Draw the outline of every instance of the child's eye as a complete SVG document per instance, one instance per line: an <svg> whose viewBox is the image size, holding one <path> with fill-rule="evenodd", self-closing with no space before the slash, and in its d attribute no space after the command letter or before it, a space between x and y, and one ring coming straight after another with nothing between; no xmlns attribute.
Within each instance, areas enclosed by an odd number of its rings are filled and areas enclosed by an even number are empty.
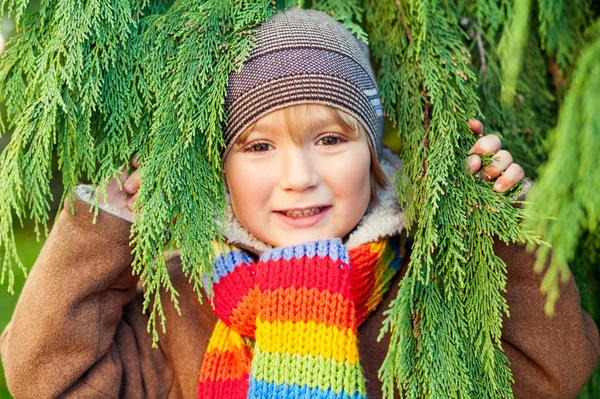
<svg viewBox="0 0 600 399"><path fill-rule="evenodd" d="M327 136L322 138L317 141L321 145L330 146L339 144L343 142L344 140L342 136L336 135L329 135Z"/></svg>
<svg viewBox="0 0 600 399"><path fill-rule="evenodd" d="M266 143L256 143L252 145L248 148L249 153L250 152L265 152L270 150L271 148L272 150L272 146Z"/></svg>

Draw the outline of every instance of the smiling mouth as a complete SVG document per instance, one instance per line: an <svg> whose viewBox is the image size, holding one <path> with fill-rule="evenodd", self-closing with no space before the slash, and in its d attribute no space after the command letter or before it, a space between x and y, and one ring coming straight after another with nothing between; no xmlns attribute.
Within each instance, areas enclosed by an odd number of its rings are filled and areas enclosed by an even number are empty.
<svg viewBox="0 0 600 399"><path fill-rule="evenodd" d="M278 211L275 212L279 219L287 225L294 228L308 228L317 225L329 212L332 206L317 206L319 207L314 207L299 209L293 209Z"/></svg>
<svg viewBox="0 0 600 399"><path fill-rule="evenodd" d="M325 207L316 207L314 208L308 208L299 210L295 210L281 211L281 213L288 217L293 218L299 218L316 215L317 214L321 212Z"/></svg>
<svg viewBox="0 0 600 399"><path fill-rule="evenodd" d="M315 225L327 215L332 207L331 205L322 205L320 206L310 207L299 209L292 209L277 211L273 212L280 218L281 221L290 226L296 228L307 228Z"/></svg>

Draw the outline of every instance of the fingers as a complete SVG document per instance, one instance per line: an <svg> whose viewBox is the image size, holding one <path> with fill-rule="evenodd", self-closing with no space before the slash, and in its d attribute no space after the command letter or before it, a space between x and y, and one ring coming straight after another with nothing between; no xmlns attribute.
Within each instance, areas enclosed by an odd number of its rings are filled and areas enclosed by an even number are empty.
<svg viewBox="0 0 600 399"><path fill-rule="evenodd" d="M99 198L99 204L105 204L107 200L109 202L118 202L124 200L125 196L121 188L127 178L128 170L124 170L118 178L115 178L109 181L106 187L105 196L102 192Z"/></svg>
<svg viewBox="0 0 600 399"><path fill-rule="evenodd" d="M469 154L493 154L499 151L501 147L501 142L499 137L495 135L487 135L478 139L477 141L469 151ZM477 155L472 155L467 158L467 164L472 173L477 172L481 166L481 158ZM478 121L470 119L468 122L473 132L483 132L483 125Z"/></svg>
<svg viewBox="0 0 600 399"><path fill-rule="evenodd" d="M139 168L139 163L137 157L137 155L134 155L132 159L132 164L136 169Z"/></svg>
<svg viewBox="0 0 600 399"><path fill-rule="evenodd" d="M477 155L470 155L467 159L467 170L470 170L472 174L476 172L480 169L481 165L481 158Z"/></svg>
<svg viewBox="0 0 600 399"><path fill-rule="evenodd" d="M494 185L494 191L501 192L505 192L511 189L512 187L525 178L525 173L522 167L515 163L511 163L501 176L497 179Z"/></svg>
<svg viewBox="0 0 600 399"><path fill-rule="evenodd" d="M107 187L107 191L117 192L121 192L121 187L127 179L128 171L126 168L117 179L112 179L109 183Z"/></svg>
<svg viewBox="0 0 600 399"><path fill-rule="evenodd" d="M125 167L121 174L107 183L105 192L98 198L100 204L109 204L120 212L120 216L127 220L132 221L132 209L136 198L137 200L137 193L140 187L140 182L139 171L135 170L129 177L129 167ZM136 156L131 159L131 165L136 169L140 166ZM128 194L134 194L134 196L128 199Z"/></svg>
<svg viewBox="0 0 600 399"><path fill-rule="evenodd" d="M504 150L500 150L495 154L491 165L487 167L482 169L482 180L488 181L493 179L499 176L501 172L505 170L512 164L513 160L512 155L508 151Z"/></svg>
<svg viewBox="0 0 600 399"><path fill-rule="evenodd" d="M139 170L136 170L136 171L132 173L126 181L124 185L125 191L130 194L134 194L138 191L140 187L140 183Z"/></svg>
<svg viewBox="0 0 600 399"><path fill-rule="evenodd" d="M501 150L501 141L499 137L495 135L482 136L484 128L480 121L473 119L468 119L469 128L480 137L469 151L470 156L467 159L467 169L474 173L480 170L481 166L481 159L477 154L493 155L492 164L487 167L482 169L480 173L482 180L489 181L497 178L494 184L494 191L499 192L505 192L509 190L526 177L523 169L520 165L513 163L513 157L507 150Z"/></svg>
<svg viewBox="0 0 600 399"><path fill-rule="evenodd" d="M139 195L139 191L132 196L132 197L128 199L127 203L127 207L130 211L134 212L133 211L134 204L137 199Z"/></svg>
<svg viewBox="0 0 600 399"><path fill-rule="evenodd" d="M468 119L467 123L468 123L470 128L474 133L478 135L482 135L484 130L483 124L478 120L472 119Z"/></svg>
<svg viewBox="0 0 600 399"><path fill-rule="evenodd" d="M490 154L497 153L501 148L501 141L499 137L495 135L489 135L479 138L477 141L469 151L469 154L475 153L482 154Z"/></svg>
<svg viewBox="0 0 600 399"><path fill-rule="evenodd" d="M123 171L119 177L120 185L118 183L116 179L112 180L107 187L107 190L111 190L117 192L122 191L121 187L124 187L125 191L130 194L134 194L139 188L139 174L136 170L128 179L129 168L125 167ZM135 154L132 160L132 164L135 169L139 168L139 163Z"/></svg>
<svg viewBox="0 0 600 399"><path fill-rule="evenodd" d="M139 195L139 191L141 183L139 170L136 168L139 168L139 164L137 156L133 156L131 163L136 169L127 179L124 186L126 192L133 195L127 200L126 206L129 211L133 212L134 203L137 199Z"/></svg>

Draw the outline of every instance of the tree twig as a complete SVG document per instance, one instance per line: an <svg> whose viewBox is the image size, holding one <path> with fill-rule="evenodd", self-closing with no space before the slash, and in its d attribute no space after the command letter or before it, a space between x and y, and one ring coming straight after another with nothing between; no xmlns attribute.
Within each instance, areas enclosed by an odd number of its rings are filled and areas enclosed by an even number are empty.
<svg viewBox="0 0 600 399"><path fill-rule="evenodd" d="M409 30L405 20L404 15L402 11L402 7L401 2L400 0L396 0L395 2L399 11L400 17L402 21L405 31L407 37L410 43L412 43L412 36Z"/></svg>

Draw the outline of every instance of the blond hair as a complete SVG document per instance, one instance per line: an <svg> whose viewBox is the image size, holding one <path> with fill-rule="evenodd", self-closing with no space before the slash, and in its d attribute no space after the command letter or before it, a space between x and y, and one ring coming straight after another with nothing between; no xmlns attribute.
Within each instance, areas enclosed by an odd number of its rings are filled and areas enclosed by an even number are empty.
<svg viewBox="0 0 600 399"><path fill-rule="evenodd" d="M351 115L341 110L329 106L325 106L330 117L341 126L345 134L354 134L358 137L366 137L369 149L371 162L370 165L371 187L371 193L370 204L377 203L377 188L387 188L389 183L387 177L382 169L375 151L366 131L362 125ZM281 112L288 131L293 142L298 145L302 144L303 136L301 132L312 128L312 124L313 118L310 117L312 109L317 104L298 104L283 108L274 112ZM244 145L249 135L256 125L255 121L240 135L236 141L235 145ZM298 129L289 129L292 127L301 127Z"/></svg>

